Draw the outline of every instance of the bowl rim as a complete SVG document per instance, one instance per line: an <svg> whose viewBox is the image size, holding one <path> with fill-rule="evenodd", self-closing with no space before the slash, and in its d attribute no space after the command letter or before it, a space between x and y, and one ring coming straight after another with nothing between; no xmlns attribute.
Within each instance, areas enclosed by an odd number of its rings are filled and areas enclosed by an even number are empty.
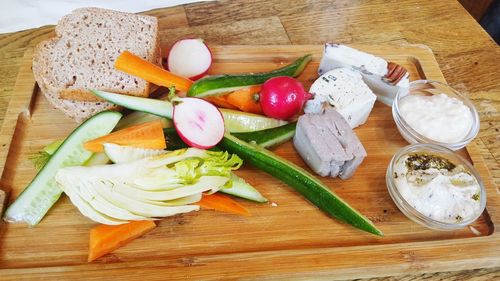
<svg viewBox="0 0 500 281"><path fill-rule="evenodd" d="M470 142L478 135L480 128L480 121L478 112L474 105L467 96L457 91L447 84L436 80L417 80L410 82L408 91L398 91L392 105L392 110L393 118L398 127L408 134L410 139L415 141L417 143L423 143L434 144L446 147L455 150L462 148ZM419 133L408 124L399 111L399 103L401 99L411 94L412 86L419 85L422 84L436 84L447 89L451 93L457 97L468 107L471 112L473 120L472 127L464 138L460 141L452 143L439 142L431 139ZM448 92L443 94L450 96Z"/></svg>
<svg viewBox="0 0 500 281"><path fill-rule="evenodd" d="M407 145L396 152L389 163L386 174L386 183L388 191L393 201L403 214L412 220L426 227L437 230L453 230L465 227L478 219L483 213L486 207L487 196L485 187L480 175L470 162L452 150L443 146L432 144L422 144L420 143ZM405 155L415 152L435 152L447 155L451 155L459 160L462 165L474 176L480 188L480 211L469 219L462 221L459 223L449 223L436 220L426 216L414 208L410 204L399 191L394 181L393 175L396 162Z"/></svg>

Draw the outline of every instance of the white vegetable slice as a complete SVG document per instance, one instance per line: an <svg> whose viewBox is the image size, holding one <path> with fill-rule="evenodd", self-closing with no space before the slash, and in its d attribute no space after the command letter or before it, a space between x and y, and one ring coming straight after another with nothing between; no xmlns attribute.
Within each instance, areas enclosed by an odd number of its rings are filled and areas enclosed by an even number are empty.
<svg viewBox="0 0 500 281"><path fill-rule="evenodd" d="M159 206L154 204L150 204L139 200L134 199L117 192L114 192L107 188L94 188L100 196L102 196L106 200L119 207L127 209L131 212L138 215L150 217L165 217L188 212L195 211L199 210L199 207L195 205L175 206L172 207L168 206Z"/></svg>
<svg viewBox="0 0 500 281"><path fill-rule="evenodd" d="M202 193L198 193L184 197L172 200L167 201L157 202L155 203L157 204L165 206L176 206L192 204L200 201L202 197Z"/></svg>
<svg viewBox="0 0 500 281"><path fill-rule="evenodd" d="M113 163L127 163L131 162L148 157L153 156L159 155L167 153L167 151L159 149L149 149L125 146L109 143L103 144L105 153Z"/></svg>
<svg viewBox="0 0 500 281"><path fill-rule="evenodd" d="M203 176L194 184L185 186L170 190L164 191L146 191L134 188L130 186L126 185L120 185L113 189L113 193L114 192L120 193L127 197L136 199L141 200L146 200L165 201L172 200L211 190L217 190L221 187L229 180L227 177L213 176Z"/></svg>
<svg viewBox="0 0 500 281"><path fill-rule="evenodd" d="M144 220L148 219L147 217L134 215L126 210L117 207L104 200L94 192L90 185L96 185L96 183L88 182L78 178L67 172L67 169L61 169L56 175L56 180L63 190L70 198L70 199L81 212L87 214L93 219L97 217L101 217L101 223L114 219L123 220L125 222L129 220ZM80 204L84 201L86 204L82 205ZM83 206L84 211L79 207ZM105 216L105 219L104 219L100 216Z"/></svg>
<svg viewBox="0 0 500 281"><path fill-rule="evenodd" d="M143 216L136 215L132 213L127 210L116 206L105 200L94 191L95 190L88 185L92 183L81 184L80 188L75 188L79 193L80 196L93 208L97 211L101 213L106 214L113 218L125 220L149 220L150 218Z"/></svg>
<svg viewBox="0 0 500 281"><path fill-rule="evenodd" d="M55 178L57 183L82 213L93 220L106 224L118 224L133 220L151 220L183 213L199 210L200 206L193 204L201 200L202 192L216 192L230 180L230 174L232 170L241 166L242 162L237 156L222 152L210 152L197 149L185 149L172 152L164 155L152 156L128 163L94 166L76 166L64 168L57 171ZM147 185L141 186L136 183L140 179L139 183ZM153 188L147 187L152 184Z"/></svg>
<svg viewBox="0 0 500 281"><path fill-rule="evenodd" d="M171 153L164 154L157 157L153 157L145 161L145 167L157 167L169 165L189 158L202 157L206 156L208 154L205 150L194 148L189 148L184 150L183 149L170 152ZM179 156L174 156L177 154Z"/></svg>
<svg viewBox="0 0 500 281"><path fill-rule="evenodd" d="M80 197L78 193L75 191L73 186L67 186L63 190L70 199L71 201L85 217L87 217L92 220L103 224L112 225L117 225L126 223L129 221L123 220L115 219L97 211L84 200Z"/></svg>
<svg viewBox="0 0 500 281"><path fill-rule="evenodd" d="M104 165L109 163L110 161L110 160L106 154L102 152L98 152L98 153L91 154L93 155L84 163L84 166L89 166Z"/></svg>

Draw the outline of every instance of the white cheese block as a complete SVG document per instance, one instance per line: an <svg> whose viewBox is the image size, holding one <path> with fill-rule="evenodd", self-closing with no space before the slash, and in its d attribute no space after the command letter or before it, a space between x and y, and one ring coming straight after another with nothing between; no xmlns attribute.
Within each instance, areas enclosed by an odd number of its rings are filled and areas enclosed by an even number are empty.
<svg viewBox="0 0 500 281"><path fill-rule="evenodd" d="M343 45L327 43L325 46L323 56L319 66L318 73L321 75L335 68L351 68L355 70L359 70L361 72L367 72L383 77L387 72L387 67L388 63L383 59L361 51Z"/></svg>
<svg viewBox="0 0 500 281"><path fill-rule="evenodd" d="M409 74L407 73L399 82L394 85L383 79L388 71L388 62L381 58L343 45L326 43L318 71L319 76L331 70L338 68L348 68L360 73L364 81L368 86L377 96L378 100L392 107L392 103L398 91L407 92L409 85Z"/></svg>
<svg viewBox="0 0 500 281"><path fill-rule="evenodd" d="M376 97L367 85L363 81L361 75L357 72L344 68L337 68L326 73L319 77L311 86L309 92L315 96L312 100L307 101L304 109L305 113L321 113L325 102L334 107L347 121L351 128L354 128L365 123L373 107Z"/></svg>

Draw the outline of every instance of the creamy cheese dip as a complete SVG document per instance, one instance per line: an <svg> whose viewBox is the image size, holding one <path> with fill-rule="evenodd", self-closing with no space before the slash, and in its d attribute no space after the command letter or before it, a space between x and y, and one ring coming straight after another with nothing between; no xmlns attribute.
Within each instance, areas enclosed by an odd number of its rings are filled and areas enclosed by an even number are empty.
<svg viewBox="0 0 500 281"><path fill-rule="evenodd" d="M456 166L445 158L436 155L424 153L415 153L401 157L395 166L394 175L394 182L396 187L402 196L412 207L425 216L436 221L447 223L457 223L474 218L480 210L480 187L475 177L462 166Z"/></svg>
<svg viewBox="0 0 500 281"><path fill-rule="evenodd" d="M401 99L399 105L399 110L403 119L416 131L420 134L435 141L446 143L455 143L463 140L472 128L473 120L473 115L469 108L459 99L442 94L429 96L413 95L409 95Z"/></svg>

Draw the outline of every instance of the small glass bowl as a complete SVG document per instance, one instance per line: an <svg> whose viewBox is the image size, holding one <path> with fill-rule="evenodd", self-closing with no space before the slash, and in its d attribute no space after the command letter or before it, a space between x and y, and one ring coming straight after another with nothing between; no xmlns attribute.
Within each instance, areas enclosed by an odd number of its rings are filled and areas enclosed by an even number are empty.
<svg viewBox="0 0 500 281"><path fill-rule="evenodd" d="M461 149L476 137L479 131L480 124L478 112L471 101L464 95L458 92L446 84L437 81L423 80L417 80L410 83L409 90L405 91L399 91L394 100L392 107L392 112L394 120L400 133L405 140L411 144L420 143L425 143L441 145L453 150ZM399 111L399 107L401 99L408 95L420 95L427 96L440 94L442 93L458 99L462 101L464 105L468 107L471 111L473 120L471 129L465 137L461 141L453 143L446 143L435 141L422 135L412 128L404 119Z"/></svg>
<svg viewBox="0 0 500 281"><path fill-rule="evenodd" d="M398 208L404 214L410 219L424 226L432 229L445 231L450 230L454 230L462 228L474 222L484 211L486 204L486 193L485 188L480 176L474 167L465 159L451 150L444 147L432 144L412 144L400 149L392 158L387 169L386 178L386 182L389 193ZM418 153L420 152L425 152L444 157L448 159L453 163L457 165L461 165L475 177L480 187L480 207L477 213L469 219L454 223L448 223L435 220L428 217L416 210L403 196L399 191L394 181L395 164L400 160L400 158L412 153Z"/></svg>

